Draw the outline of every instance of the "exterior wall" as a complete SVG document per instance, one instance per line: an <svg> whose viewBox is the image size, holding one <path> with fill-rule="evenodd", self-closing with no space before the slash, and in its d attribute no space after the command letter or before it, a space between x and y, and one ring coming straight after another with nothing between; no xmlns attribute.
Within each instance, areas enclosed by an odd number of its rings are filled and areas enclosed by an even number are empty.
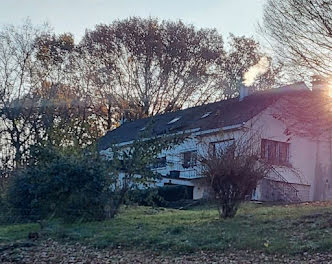
<svg viewBox="0 0 332 264"><path fill-rule="evenodd" d="M311 201L310 198L310 185L305 185L293 184L293 185L298 191L298 196L301 200L302 201Z"/></svg>
<svg viewBox="0 0 332 264"><path fill-rule="evenodd" d="M206 188L202 185L198 185L194 187L193 199L196 200L204 198L204 196Z"/></svg>
<svg viewBox="0 0 332 264"><path fill-rule="evenodd" d="M195 168L183 168L182 165L182 153L187 151L191 151L198 150L197 146L198 142L196 138L194 137L190 137L180 144L171 149L162 152L159 156L160 157L166 156L166 162L167 166L166 167L158 168L155 170L158 172L162 175L164 176L168 175L171 171L175 170L176 171L180 171L180 178L185 179L194 179L200 177L196 172Z"/></svg>
<svg viewBox="0 0 332 264"><path fill-rule="evenodd" d="M332 199L332 186L328 186L327 180L331 171L329 168L331 159L330 142L326 141L316 141L309 138L299 136L294 133L289 133L285 124L281 121L273 117L276 110L274 107L270 107L257 116L252 120L248 121L246 125L261 134L261 137L267 139L290 143L289 150L289 155L290 167L284 166L276 166L276 169L288 182L292 183L295 188L299 189L299 195L305 200L313 201L314 200L323 200ZM330 178L332 182L332 174Z"/></svg>
<svg viewBox="0 0 332 264"><path fill-rule="evenodd" d="M316 150L315 176L313 182L312 190L313 200L332 200L332 157L331 159L332 153L331 141L316 141L316 146L317 152Z"/></svg>

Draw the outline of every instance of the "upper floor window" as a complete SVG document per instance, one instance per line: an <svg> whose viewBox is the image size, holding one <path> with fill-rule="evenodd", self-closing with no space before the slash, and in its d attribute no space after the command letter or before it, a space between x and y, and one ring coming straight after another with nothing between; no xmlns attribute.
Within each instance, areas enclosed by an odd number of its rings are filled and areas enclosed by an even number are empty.
<svg viewBox="0 0 332 264"><path fill-rule="evenodd" d="M183 168L188 168L196 166L197 160L197 151L187 151L182 153L183 157L183 161L182 164Z"/></svg>
<svg viewBox="0 0 332 264"><path fill-rule="evenodd" d="M262 139L261 144L261 156L268 161L273 164L280 165L287 165L289 162L289 143L288 143L277 141L272 140Z"/></svg>
<svg viewBox="0 0 332 264"><path fill-rule="evenodd" d="M212 112L209 112L205 113L205 114L201 116L201 119L208 117Z"/></svg>
<svg viewBox="0 0 332 264"><path fill-rule="evenodd" d="M168 124L172 124L176 122L180 119L181 119L181 116L180 116L178 117L177 117L168 122Z"/></svg>

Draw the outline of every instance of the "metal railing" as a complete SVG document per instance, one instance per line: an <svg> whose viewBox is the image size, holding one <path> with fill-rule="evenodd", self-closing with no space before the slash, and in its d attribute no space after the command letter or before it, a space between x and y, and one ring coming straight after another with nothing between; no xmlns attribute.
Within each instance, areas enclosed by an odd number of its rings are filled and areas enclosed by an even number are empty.
<svg viewBox="0 0 332 264"><path fill-rule="evenodd" d="M277 177L278 182L274 179L268 178L266 179L269 180L270 184L271 187L281 195L284 201L291 202L300 202L301 200L298 195L298 190L290 183L287 180L284 176L274 168L272 168L272 170ZM276 183L271 183L274 181L276 181Z"/></svg>

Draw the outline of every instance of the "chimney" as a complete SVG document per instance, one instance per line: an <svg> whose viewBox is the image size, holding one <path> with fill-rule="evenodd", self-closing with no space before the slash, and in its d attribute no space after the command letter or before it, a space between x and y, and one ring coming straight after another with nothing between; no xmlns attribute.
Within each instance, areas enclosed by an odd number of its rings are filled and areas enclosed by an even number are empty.
<svg viewBox="0 0 332 264"><path fill-rule="evenodd" d="M240 90L239 101L241 101L246 97L249 95L249 90L250 88L242 84L241 83Z"/></svg>
<svg viewBox="0 0 332 264"><path fill-rule="evenodd" d="M119 124L121 127L126 121L127 123L127 120L125 116L126 116L126 113L122 114Z"/></svg>
<svg viewBox="0 0 332 264"><path fill-rule="evenodd" d="M120 120L120 126L121 126L128 121L127 120L123 115L122 118Z"/></svg>
<svg viewBox="0 0 332 264"><path fill-rule="evenodd" d="M329 92L329 85L327 80L323 77L318 75L314 75L313 77L312 75L312 82L311 80L312 87L312 91L317 93L328 94Z"/></svg>

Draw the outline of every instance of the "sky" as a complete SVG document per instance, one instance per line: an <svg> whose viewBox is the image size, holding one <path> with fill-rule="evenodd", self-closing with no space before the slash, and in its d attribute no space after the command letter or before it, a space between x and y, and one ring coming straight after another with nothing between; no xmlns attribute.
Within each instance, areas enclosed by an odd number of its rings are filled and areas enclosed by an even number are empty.
<svg viewBox="0 0 332 264"><path fill-rule="evenodd" d="M0 25L9 24L19 24L27 18L31 20L33 24L41 24L48 21L56 33L70 32L74 34L75 39L79 41L84 34L86 28L91 29L97 24L102 23L108 24L117 19L123 19L131 16L150 17L157 17L161 19L165 19L176 20L180 19L186 23L191 23L198 27L216 28L226 39L231 32L236 35L257 36L256 29L257 22L261 20L263 5L266 0L117 0L119 1L111 0L0 0Z"/></svg>

